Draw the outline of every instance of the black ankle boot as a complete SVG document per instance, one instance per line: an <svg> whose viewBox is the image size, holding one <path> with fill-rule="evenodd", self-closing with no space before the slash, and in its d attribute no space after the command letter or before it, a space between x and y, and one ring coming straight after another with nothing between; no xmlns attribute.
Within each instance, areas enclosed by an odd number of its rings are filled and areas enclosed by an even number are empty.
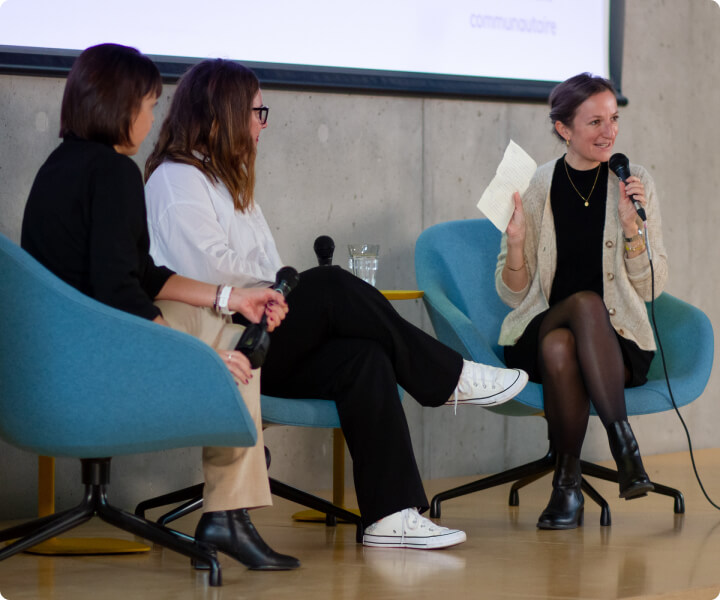
<svg viewBox="0 0 720 600"><path fill-rule="evenodd" d="M298 568L301 564L296 558L273 551L262 539L252 523L246 509L238 509L229 511L216 511L203 514L195 531L196 542L212 552L220 551L234 558L250 569L257 570L288 570Z"/></svg>
<svg viewBox="0 0 720 600"><path fill-rule="evenodd" d="M553 484L553 489L549 503L538 520L537 527L541 529L573 529L583 524L584 504L584 499L581 489L581 471L579 458L565 454L558 455L552 486Z"/></svg>
<svg viewBox="0 0 720 600"><path fill-rule="evenodd" d="M607 427L608 437L611 451L616 463L618 472L620 493L620 498L631 499L647 495L647 492L652 491L654 487L644 469L637 442L628 421L618 421L611 424Z"/></svg>

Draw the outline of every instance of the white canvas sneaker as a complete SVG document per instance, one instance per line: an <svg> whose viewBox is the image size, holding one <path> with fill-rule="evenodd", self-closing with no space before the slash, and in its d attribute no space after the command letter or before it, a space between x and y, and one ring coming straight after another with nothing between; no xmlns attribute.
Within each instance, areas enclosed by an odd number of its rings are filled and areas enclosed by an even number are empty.
<svg viewBox="0 0 720 600"><path fill-rule="evenodd" d="M457 406L459 404L471 404L485 406L495 406L511 400L524 388L528 381L528 375L524 370L500 368L464 360L461 375L457 386L453 394L445 404Z"/></svg>
<svg viewBox="0 0 720 600"><path fill-rule="evenodd" d="M462 531L440 526L421 516L415 508L408 508L390 515L378 521L366 528L363 538L363 545L373 547L388 547L422 549L437 549L455 545L466 541L466 534Z"/></svg>

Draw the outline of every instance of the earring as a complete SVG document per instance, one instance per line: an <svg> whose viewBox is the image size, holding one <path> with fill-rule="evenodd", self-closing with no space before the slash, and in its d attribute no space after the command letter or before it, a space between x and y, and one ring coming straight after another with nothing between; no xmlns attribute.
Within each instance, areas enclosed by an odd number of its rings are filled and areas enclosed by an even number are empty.
<svg viewBox="0 0 720 600"><path fill-rule="evenodd" d="M570 140L568 139L564 140L566 141L566 146L568 146L568 148L570 144Z"/></svg>

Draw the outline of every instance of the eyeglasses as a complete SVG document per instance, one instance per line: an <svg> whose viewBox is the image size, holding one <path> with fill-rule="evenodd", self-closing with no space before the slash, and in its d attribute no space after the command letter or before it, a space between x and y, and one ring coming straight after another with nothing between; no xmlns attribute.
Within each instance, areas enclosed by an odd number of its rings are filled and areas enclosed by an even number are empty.
<svg viewBox="0 0 720 600"><path fill-rule="evenodd" d="M253 107L252 110L257 111L258 115L259 122L263 125L267 123L268 116L269 112L269 107L262 105L264 106L258 107Z"/></svg>

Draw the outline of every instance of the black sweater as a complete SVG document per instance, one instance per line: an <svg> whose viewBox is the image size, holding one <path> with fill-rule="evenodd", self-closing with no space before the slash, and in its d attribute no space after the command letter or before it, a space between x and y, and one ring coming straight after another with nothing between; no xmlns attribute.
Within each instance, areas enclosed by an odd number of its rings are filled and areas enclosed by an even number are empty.
<svg viewBox="0 0 720 600"><path fill-rule="evenodd" d="M174 271L156 266L149 254L149 239L142 177L135 163L109 146L68 136L47 159L35 178L25 210L22 228L21 245L40 262L66 282L87 295L115 308L149 319L156 318L160 313L152 301Z"/></svg>

